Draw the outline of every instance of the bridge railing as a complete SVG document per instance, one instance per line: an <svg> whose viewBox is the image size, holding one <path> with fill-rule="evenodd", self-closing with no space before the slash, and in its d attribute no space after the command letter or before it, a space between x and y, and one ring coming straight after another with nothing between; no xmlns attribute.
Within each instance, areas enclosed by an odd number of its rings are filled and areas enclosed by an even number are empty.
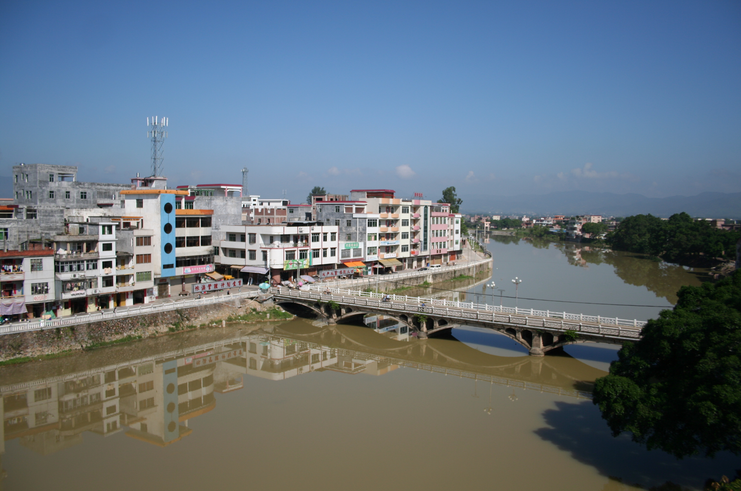
<svg viewBox="0 0 741 491"><path fill-rule="evenodd" d="M384 302L386 298L388 302L395 303L409 304L431 309L426 311L430 313L436 313L433 308L438 307L470 310L511 315L535 317L582 323L591 323L601 325L641 329L647 322L635 319L622 319L615 317L594 316L556 311L518 308L451 300L419 297L413 297L405 295L389 294L367 291L336 288L318 285L307 288L302 292L295 290L281 290L288 291L290 295L302 296L301 293L309 293L314 298L326 300L326 292L343 297L359 297ZM321 297L324 291L325 297Z"/></svg>

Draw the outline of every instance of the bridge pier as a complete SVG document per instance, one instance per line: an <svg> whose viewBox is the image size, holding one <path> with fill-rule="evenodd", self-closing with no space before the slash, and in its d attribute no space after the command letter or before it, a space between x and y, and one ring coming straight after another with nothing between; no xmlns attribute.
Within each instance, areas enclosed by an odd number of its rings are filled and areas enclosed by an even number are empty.
<svg viewBox="0 0 741 491"><path fill-rule="evenodd" d="M543 344L542 335L540 332L534 331L532 333L532 337L531 346L528 353L532 356L542 356L546 355L543 349Z"/></svg>

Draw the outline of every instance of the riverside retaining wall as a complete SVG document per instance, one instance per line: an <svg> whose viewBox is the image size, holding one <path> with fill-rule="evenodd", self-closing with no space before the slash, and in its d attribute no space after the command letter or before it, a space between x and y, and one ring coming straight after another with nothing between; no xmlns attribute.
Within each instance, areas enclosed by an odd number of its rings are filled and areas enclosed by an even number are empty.
<svg viewBox="0 0 741 491"><path fill-rule="evenodd" d="M67 351L82 350L128 338L141 338L161 335L173 331L185 329L189 326L200 326L215 322L220 322L230 316L254 309L260 311L266 309L261 304L249 299L235 299L226 302L199 307L159 312L141 316L109 320L59 328L4 335L0 337L0 361L26 357L31 358L55 354Z"/></svg>

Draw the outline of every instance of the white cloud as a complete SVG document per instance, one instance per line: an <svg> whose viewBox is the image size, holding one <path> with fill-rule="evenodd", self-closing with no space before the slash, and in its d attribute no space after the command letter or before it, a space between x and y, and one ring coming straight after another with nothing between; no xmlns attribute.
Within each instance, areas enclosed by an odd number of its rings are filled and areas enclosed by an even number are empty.
<svg viewBox="0 0 741 491"><path fill-rule="evenodd" d="M339 175L340 173L339 169L335 166L329 168L327 172L331 175Z"/></svg>
<svg viewBox="0 0 741 491"><path fill-rule="evenodd" d="M474 182L477 180L473 171L469 171L465 178L466 181L469 182Z"/></svg>
<svg viewBox="0 0 741 491"><path fill-rule="evenodd" d="M592 169L593 163L586 163L583 168L576 168L571 170L571 172L574 176L578 178L599 179L610 178L614 178L618 177L618 173L614 171L610 171L602 173L599 173Z"/></svg>
<svg viewBox="0 0 741 491"><path fill-rule="evenodd" d="M397 167L396 168L396 173L400 178L404 179L408 179L412 178L417 175L416 174L411 168L410 166L406 165L401 165Z"/></svg>

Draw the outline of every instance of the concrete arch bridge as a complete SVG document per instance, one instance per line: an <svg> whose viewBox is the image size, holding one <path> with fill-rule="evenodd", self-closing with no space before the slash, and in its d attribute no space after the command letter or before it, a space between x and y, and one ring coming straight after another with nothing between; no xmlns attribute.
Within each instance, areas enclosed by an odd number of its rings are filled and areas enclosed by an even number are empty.
<svg viewBox="0 0 741 491"><path fill-rule="evenodd" d="M384 315L398 320L422 338L463 325L482 327L496 331L512 339L525 347L531 355L542 356L549 351L570 344L587 341L602 342L618 344L640 339L643 321L530 309L522 309L439 299L391 295L385 300L386 295L372 292L332 289L317 289L299 290L283 288L273 288L271 292L275 303L297 316L322 319L331 324L351 322L366 315Z"/></svg>

